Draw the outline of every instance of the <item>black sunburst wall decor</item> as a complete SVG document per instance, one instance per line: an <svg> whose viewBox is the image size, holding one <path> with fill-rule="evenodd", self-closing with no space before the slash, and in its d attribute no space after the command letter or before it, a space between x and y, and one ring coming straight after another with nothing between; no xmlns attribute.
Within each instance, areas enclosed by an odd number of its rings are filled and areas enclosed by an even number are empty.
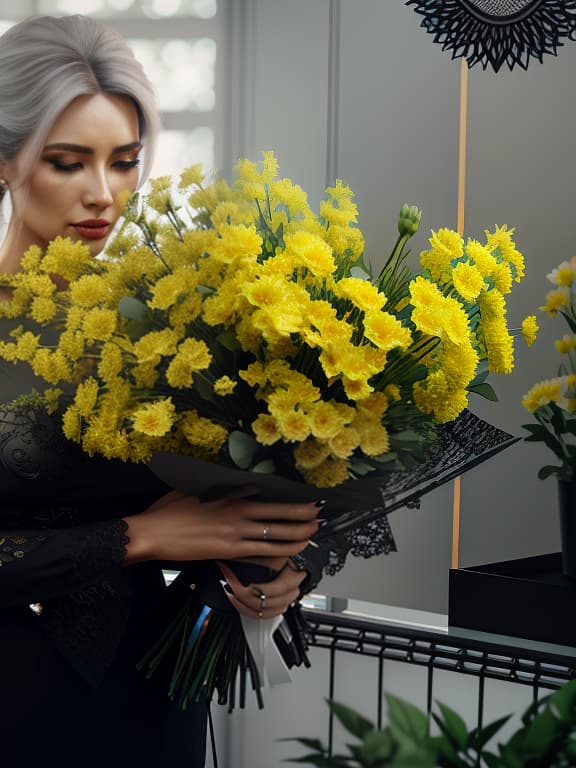
<svg viewBox="0 0 576 768"><path fill-rule="evenodd" d="M542 63L544 54L556 55L558 48L564 45L562 38L576 40L576 0L407 0L406 5L415 6L414 11L423 16L421 26L434 36L434 42L441 44L443 49L451 52L452 58L464 57L470 68L479 62L485 70L489 64L497 73L504 63L511 69L517 64L526 70L531 58L535 58Z"/></svg>

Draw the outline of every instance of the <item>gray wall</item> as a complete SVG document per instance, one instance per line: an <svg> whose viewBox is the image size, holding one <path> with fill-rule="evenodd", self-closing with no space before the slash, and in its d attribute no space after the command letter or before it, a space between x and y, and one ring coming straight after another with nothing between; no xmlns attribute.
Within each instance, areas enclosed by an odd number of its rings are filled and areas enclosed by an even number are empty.
<svg viewBox="0 0 576 768"><path fill-rule="evenodd" d="M257 160L262 149L275 149L283 173L305 188L315 206L327 181L327 150L337 174L354 188L369 259L381 264L395 238L396 215L403 201L416 202L424 211L421 230L413 242L414 255L424 248L431 228L456 227L460 61L452 61L419 26L420 18L400 0L343 0L339 3L328 0L235 0L230 37L242 52L231 75L237 108L231 124L230 157L245 154ZM474 69L469 74L468 163L465 233L476 237L495 224L515 225L518 245L527 258L527 278L514 292L508 309L511 327L544 302L546 272L572 253L575 232L572 152L576 107L570 96L576 64L576 43L524 70L495 74ZM461 566L558 550L554 481L539 482L535 472L548 458L541 445L521 443L464 476L462 485ZM447 487L425 498L420 510L401 510L390 516L399 552L367 561L351 558L343 572L321 583L324 593L445 613L451 542L452 489ZM554 375L558 363L550 341L565 330L542 315L545 332L529 352L518 342L514 375L492 379L501 401L496 405L474 398L470 408L486 420L517 435L527 418L520 404L521 396L534 381ZM334 10L340 9L339 63L335 107L331 112L328 94L330 45L334 46ZM327 135L335 139L327 148Z"/></svg>

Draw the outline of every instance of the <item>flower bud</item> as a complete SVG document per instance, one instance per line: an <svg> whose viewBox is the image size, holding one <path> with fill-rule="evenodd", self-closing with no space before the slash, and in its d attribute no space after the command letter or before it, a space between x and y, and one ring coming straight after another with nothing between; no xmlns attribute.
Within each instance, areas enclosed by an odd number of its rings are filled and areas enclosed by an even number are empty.
<svg viewBox="0 0 576 768"><path fill-rule="evenodd" d="M398 222L398 229L401 236L412 236L417 232L420 225L422 212L416 205L412 205L404 204L401 209Z"/></svg>

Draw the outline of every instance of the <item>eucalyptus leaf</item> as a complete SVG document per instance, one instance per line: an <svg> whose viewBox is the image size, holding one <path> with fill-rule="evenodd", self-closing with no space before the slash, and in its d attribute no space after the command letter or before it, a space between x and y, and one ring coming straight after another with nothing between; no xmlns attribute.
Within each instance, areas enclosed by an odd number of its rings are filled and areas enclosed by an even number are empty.
<svg viewBox="0 0 576 768"><path fill-rule="evenodd" d="M259 462L252 467L251 471L264 474L272 474L276 471L276 467L273 461L268 459L263 461Z"/></svg>
<svg viewBox="0 0 576 768"><path fill-rule="evenodd" d="M259 447L257 441L251 436L245 433L236 430L230 433L228 441L228 448L231 459L240 469L249 469L253 463L254 457Z"/></svg>
<svg viewBox="0 0 576 768"><path fill-rule="evenodd" d="M132 296L124 296L119 300L118 307L119 313L124 317L131 320L143 321L151 318L152 313L149 307L142 301Z"/></svg>

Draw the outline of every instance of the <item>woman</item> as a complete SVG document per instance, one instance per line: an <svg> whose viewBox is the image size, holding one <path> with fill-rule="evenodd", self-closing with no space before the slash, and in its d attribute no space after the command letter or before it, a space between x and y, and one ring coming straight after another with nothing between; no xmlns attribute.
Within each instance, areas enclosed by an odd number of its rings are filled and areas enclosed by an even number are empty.
<svg viewBox="0 0 576 768"><path fill-rule="evenodd" d="M0 684L4 699L0 721L0 754L5 765L112 766L204 766L205 703L182 714L168 701L165 679L146 681L134 667L162 626L174 600L162 579L162 562L180 563L210 559L258 558L281 572L272 583L244 587L226 570L234 594L229 598L238 611L251 617L280 615L299 594L305 573L288 566L287 558L302 552L319 526L316 506L259 503L240 498L205 503L169 490L143 466L89 457L62 437L57 418L48 416L28 394L43 385L26 370L4 363L0 367L0 637ZM119 192L135 189L150 164L158 122L151 86L126 44L115 32L88 18L33 17L13 27L0 38L0 169L2 194L10 197L12 212L0 251L0 273L16 273L25 250L33 243L43 247L58 234L85 242L96 256L119 216ZM3 342L17 321L0 319ZM141 153L144 172L138 176Z"/></svg>

